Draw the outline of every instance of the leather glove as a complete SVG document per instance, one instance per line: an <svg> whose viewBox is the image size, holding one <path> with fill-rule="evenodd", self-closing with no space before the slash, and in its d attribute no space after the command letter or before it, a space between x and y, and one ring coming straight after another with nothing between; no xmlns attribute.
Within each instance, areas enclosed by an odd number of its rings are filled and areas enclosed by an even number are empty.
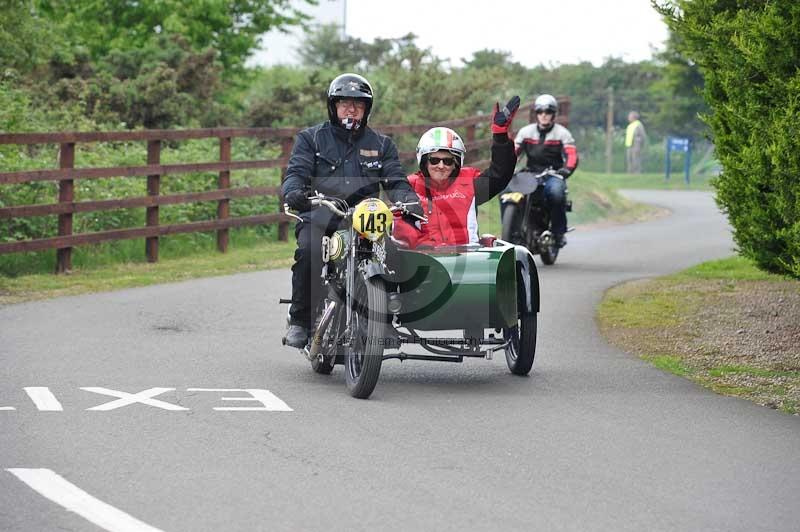
<svg viewBox="0 0 800 532"><path fill-rule="evenodd" d="M493 121L491 127L492 134L502 133L500 134L507 134L513 119L520 105L520 100L519 96L513 96L502 109L499 108L499 104L495 102L495 106L493 116Z"/></svg>
<svg viewBox="0 0 800 532"><path fill-rule="evenodd" d="M303 190L293 190L286 194L284 199L291 209L301 212L311 210L312 205L307 196L307 192Z"/></svg>
<svg viewBox="0 0 800 532"><path fill-rule="evenodd" d="M406 208L409 214L420 216L424 216L424 211L421 205L418 202L417 204L407 205ZM408 217L413 221L418 221L418 219L413 217Z"/></svg>
<svg viewBox="0 0 800 532"><path fill-rule="evenodd" d="M557 169L556 173L560 175L566 179L567 178L571 175L571 171L565 167L564 167Z"/></svg>

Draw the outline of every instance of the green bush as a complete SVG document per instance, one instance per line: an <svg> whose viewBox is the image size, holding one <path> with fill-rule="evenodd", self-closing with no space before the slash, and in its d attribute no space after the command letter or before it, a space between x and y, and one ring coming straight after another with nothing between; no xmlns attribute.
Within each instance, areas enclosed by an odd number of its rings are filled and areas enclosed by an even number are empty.
<svg viewBox="0 0 800 532"><path fill-rule="evenodd" d="M734 229L734 238L744 256L751 258L764 270L800 277L800 112L800 4L795 0L727 0L675 0L659 7L673 30L682 36L684 53L701 67L705 80L704 95L712 111L704 118L713 132L717 155L723 169L716 184L718 203L727 214Z"/></svg>

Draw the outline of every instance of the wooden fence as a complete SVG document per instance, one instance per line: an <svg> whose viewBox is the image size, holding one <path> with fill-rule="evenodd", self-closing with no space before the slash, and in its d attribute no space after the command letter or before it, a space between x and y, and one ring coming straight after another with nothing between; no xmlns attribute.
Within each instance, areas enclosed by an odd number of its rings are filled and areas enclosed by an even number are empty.
<svg viewBox="0 0 800 532"><path fill-rule="evenodd" d="M0 219L53 215L58 215L58 235L53 237L0 243L0 254L56 249L56 273L68 272L71 268L71 253L74 246L126 239L144 238L147 261L158 261L159 238L166 235L216 230L217 248L221 253L228 249L229 228L267 224L278 224L278 238L285 241L288 237L288 226L290 219L281 213L234 217L229 216L230 200L238 198L280 196L280 187L249 187L231 188L231 170L281 168L281 180L284 176L297 128L214 128L184 130L150 130L115 132L77 132L0 134L0 144L30 145L45 144L59 144L59 168L8 172L0 172L0 186L45 181L58 181L58 201L54 203L0 207ZM133 141L147 142L146 165L114 167L75 168L75 144L103 142L129 142ZM104 200L76 201L74 187L75 179L120 178L147 176L147 196ZM89 233L73 234L73 214L137 207L146 208L146 226ZM434 125L442 125L466 132L465 139L468 149L467 159L476 166L488 164L487 160L476 161L475 152L490 145L491 138L476 140L477 127L488 127L488 114L433 124L401 125L379 125L374 128L387 135L420 134ZM219 160L214 162L178 164L160 164L162 143L194 139L218 138ZM166 225L159 224L159 206L216 200L217 216L212 220ZM216 190L168 195L160 194L161 176L202 171L218 173ZM233 161L231 157L232 138L251 138L280 141L281 153L277 159ZM561 111L558 122L567 123L570 101L560 98ZM401 161L415 158L413 151L400 152ZM520 108L521 116L532 107L528 105Z"/></svg>

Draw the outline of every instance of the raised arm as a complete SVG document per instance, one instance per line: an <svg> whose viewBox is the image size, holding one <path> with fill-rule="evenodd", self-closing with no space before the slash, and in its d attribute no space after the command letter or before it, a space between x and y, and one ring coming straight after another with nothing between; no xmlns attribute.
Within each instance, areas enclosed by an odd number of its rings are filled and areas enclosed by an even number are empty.
<svg viewBox="0 0 800 532"><path fill-rule="evenodd" d="M514 96L501 110L496 103L491 128L493 136L490 167L475 179L474 185L475 189L475 200L478 205L484 203L496 195L506 187L512 176L517 162L517 155L514 145L508 135L508 131L520 104L519 96Z"/></svg>
<svg viewBox="0 0 800 532"><path fill-rule="evenodd" d="M474 181L476 204L481 205L495 196L507 186L513 175L517 160L513 142L508 138L507 134L494 134L491 150L491 160L490 167L484 171Z"/></svg>

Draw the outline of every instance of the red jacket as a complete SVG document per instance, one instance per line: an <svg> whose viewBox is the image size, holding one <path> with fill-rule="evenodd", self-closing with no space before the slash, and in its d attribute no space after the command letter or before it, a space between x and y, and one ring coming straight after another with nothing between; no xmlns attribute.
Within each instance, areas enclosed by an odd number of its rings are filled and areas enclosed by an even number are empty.
<svg viewBox="0 0 800 532"><path fill-rule="evenodd" d="M408 177L410 184L419 197L421 205L429 222L422 225L420 230L401 219L396 221L394 233L395 237L408 243L411 249L421 245L433 246L465 244L478 241L477 208L476 210L474 179L480 176L478 168L464 167L454 180L445 183L440 187L430 180L430 198L426 193L424 177L420 171Z"/></svg>
<svg viewBox="0 0 800 532"><path fill-rule="evenodd" d="M429 221L419 229L399 217L395 221L394 235L397 239L407 242L411 248L422 246L460 245L478 242L477 206L489 200L505 188L512 177L516 161L513 143L504 135L494 135L490 168L482 172L475 167L463 167L456 177L439 186L429 179L429 189L426 190L426 179L421 171L411 175L407 179L419 197L421 205Z"/></svg>

